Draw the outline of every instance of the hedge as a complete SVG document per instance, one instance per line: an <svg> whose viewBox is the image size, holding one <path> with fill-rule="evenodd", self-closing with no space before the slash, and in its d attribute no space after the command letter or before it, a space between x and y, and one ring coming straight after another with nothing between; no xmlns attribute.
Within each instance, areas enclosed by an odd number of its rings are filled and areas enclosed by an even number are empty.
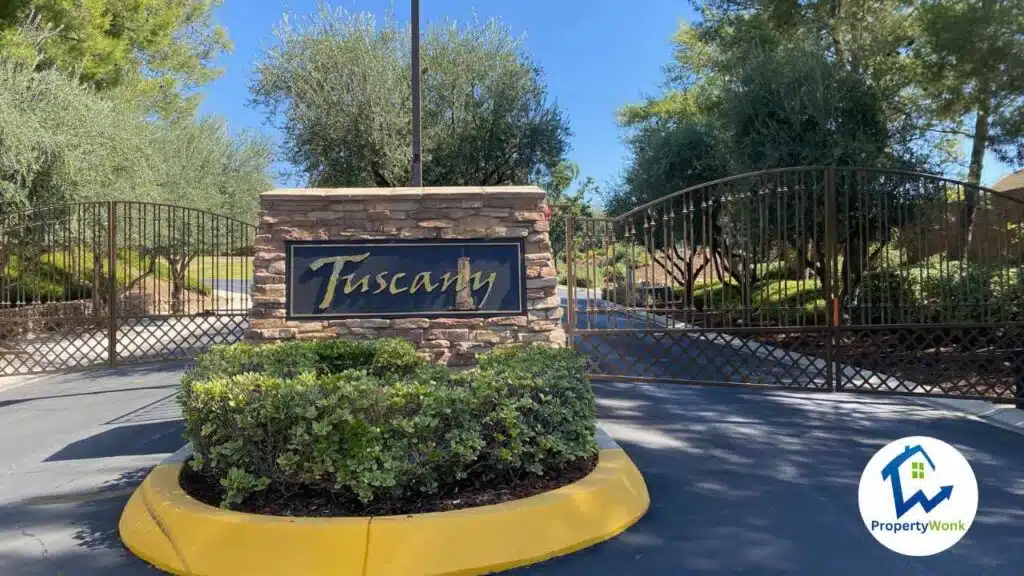
<svg viewBox="0 0 1024 576"><path fill-rule="evenodd" d="M194 366L183 378L179 397L186 424L186 437L194 447L193 469L218 479L224 489L223 507L235 506L262 489L286 493L307 489L326 490L340 498L358 499L364 504L392 502L420 495L441 492L460 482L495 483L554 473L579 459L597 455L595 397L584 375L584 362L574 351L537 346L504 348L481 356L478 368L458 373L423 360L412 345L402 340L389 339L374 341L306 341L257 345L244 343L218 347L198 357Z"/></svg>

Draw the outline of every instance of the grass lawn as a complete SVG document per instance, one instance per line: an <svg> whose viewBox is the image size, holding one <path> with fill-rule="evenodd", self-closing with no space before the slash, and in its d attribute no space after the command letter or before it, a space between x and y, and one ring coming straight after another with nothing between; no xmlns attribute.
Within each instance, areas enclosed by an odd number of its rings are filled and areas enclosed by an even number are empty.
<svg viewBox="0 0 1024 576"><path fill-rule="evenodd" d="M11 258L3 275L5 279L0 284L13 298L29 301L63 301L91 297L93 277L93 255L87 252L77 253L54 252L42 255L39 264L28 270L23 270L17 257ZM186 289L208 295L211 288L207 285L211 280L250 279L252 274L252 258L241 256L205 256L194 258L187 270ZM119 253L115 272L118 284L124 286L139 276L148 265L148 261L132 251L123 250ZM169 263L160 258L156 264L154 278L167 281L171 278ZM102 269L104 276L108 273L107 261L103 260Z"/></svg>
<svg viewBox="0 0 1024 576"><path fill-rule="evenodd" d="M190 265L188 271L189 276L196 281L223 280L233 280L252 279L252 257L244 256L202 256L194 259Z"/></svg>
<svg viewBox="0 0 1024 576"><path fill-rule="evenodd" d="M754 307L770 314L775 311L787 313L801 313L815 314L825 310L826 306L820 282L817 278L803 280L765 280L755 286L751 295L751 302ZM708 308L723 310L742 308L742 292L739 285L731 283L725 283L715 280L694 283L693 298L695 304ZM681 300L683 296L683 289L677 289L677 298Z"/></svg>

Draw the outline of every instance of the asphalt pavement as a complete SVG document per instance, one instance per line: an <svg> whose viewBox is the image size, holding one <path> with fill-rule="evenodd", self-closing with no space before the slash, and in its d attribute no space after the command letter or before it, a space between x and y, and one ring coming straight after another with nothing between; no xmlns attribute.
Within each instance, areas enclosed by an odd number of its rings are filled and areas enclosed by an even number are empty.
<svg viewBox="0 0 1024 576"><path fill-rule="evenodd" d="M183 427L174 396L183 365L179 363L130 367L24 379L0 378L0 576L127 576L159 574L125 550L117 534L117 523L127 498L152 466L183 445Z"/></svg>
<svg viewBox="0 0 1024 576"><path fill-rule="evenodd" d="M650 574L986 574L1020 574L1024 561L1024 436L966 418L960 414L911 399L654 384L602 383L596 383L601 424L631 456L644 474L653 501L648 515L618 538L569 556L512 572L537 575ZM131 575L156 573L125 551L117 537L116 525L122 505L149 468L182 445L180 419L172 396L183 366L162 364L37 378L15 384L0 382L0 575ZM968 535L949 551L930 558L904 558L878 545L862 524L857 506L857 481L870 456L889 441L911 435L932 435L960 449L975 468L980 496L978 515ZM749 365L775 371L758 360Z"/></svg>
<svg viewBox="0 0 1024 576"><path fill-rule="evenodd" d="M949 412L905 400L840 394L774 393L740 389L610 383L596 383L602 427L627 451L645 477L653 504L644 519L617 538L579 553L516 572L525 575L661 574L810 575L1020 575L1024 564L1024 436ZM872 453L894 439L916 435L933 436L957 447L972 465L979 484L979 508L976 520L964 539L948 551L929 558L902 557L878 544L863 525L857 503L858 480Z"/></svg>

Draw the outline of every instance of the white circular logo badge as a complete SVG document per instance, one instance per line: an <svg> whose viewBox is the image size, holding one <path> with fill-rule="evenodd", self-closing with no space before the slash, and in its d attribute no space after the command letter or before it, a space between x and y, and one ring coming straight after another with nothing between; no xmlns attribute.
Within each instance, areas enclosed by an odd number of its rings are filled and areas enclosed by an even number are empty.
<svg viewBox="0 0 1024 576"><path fill-rule="evenodd" d="M928 437L914 436L897 440L880 449L866 465L859 483L859 509L866 527L878 542L896 553L912 556L930 556L946 550L962 539L974 521L978 504L978 485L971 466L958 450L943 441Z"/></svg>

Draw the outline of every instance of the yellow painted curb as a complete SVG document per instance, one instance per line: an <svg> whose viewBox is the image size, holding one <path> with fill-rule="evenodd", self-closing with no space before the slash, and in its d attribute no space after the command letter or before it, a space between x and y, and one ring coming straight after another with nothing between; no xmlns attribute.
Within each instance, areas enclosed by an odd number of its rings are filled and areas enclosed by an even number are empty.
<svg viewBox="0 0 1024 576"><path fill-rule="evenodd" d="M585 478L556 490L507 503L455 511L401 516L326 519L270 517L222 510L191 499L179 486L180 463L158 465L133 494L123 512L119 526L122 540L133 553L162 570L182 576L280 576L361 575L369 576L458 575L481 574L521 566L576 551L619 534L640 519L649 507L649 496L642 476L623 450L618 448L601 450L598 466Z"/></svg>

